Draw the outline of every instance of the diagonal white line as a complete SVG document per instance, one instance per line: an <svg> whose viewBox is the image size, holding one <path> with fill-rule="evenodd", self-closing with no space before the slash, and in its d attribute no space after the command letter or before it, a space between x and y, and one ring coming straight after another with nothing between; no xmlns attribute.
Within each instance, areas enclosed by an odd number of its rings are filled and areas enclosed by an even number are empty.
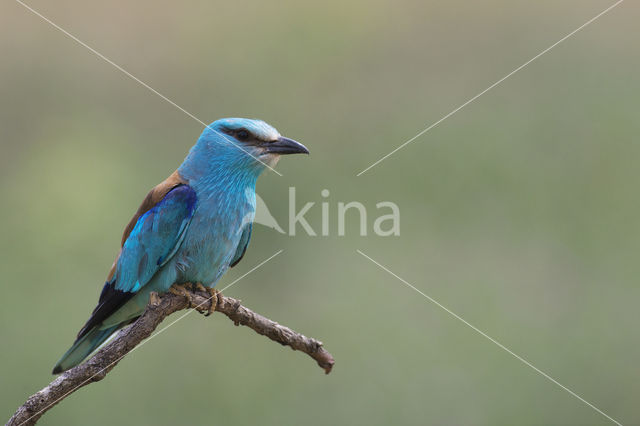
<svg viewBox="0 0 640 426"><path fill-rule="evenodd" d="M220 135L224 140L262 164L278 175L283 177L283 175L231 140L223 134L212 128L203 121L161 93L156 90L122 67L78 38L49 19L31 7L20 0L14 0L18 3L79 44L87 49L120 71L128 77L135 81L170 104L205 127Z"/></svg>
<svg viewBox="0 0 640 426"><path fill-rule="evenodd" d="M189 310L184 314L153 335L149 337L131 350L97 372L81 383L77 386L34 414L19 425L21 426L29 422L33 418L57 403L86 383L90 381L97 375L118 362L123 358L141 347L153 339L198 308L204 305L214 297L212 296L205 301L198 305L194 308ZM230 287L268 262L284 251L283 248L251 269L247 272L222 289L222 291Z"/></svg>
<svg viewBox="0 0 640 426"><path fill-rule="evenodd" d="M468 105L522 69L537 59L593 22L623 2L625 0L620 0L615 3L604 10L556 42L497 81L461 105L411 138L360 172L356 176L360 176L395 153L409 144Z"/></svg>
<svg viewBox="0 0 640 426"><path fill-rule="evenodd" d="M535 371L564 390L590 407L617 425L622 426L620 423L586 400L553 378L543 371L536 367L528 361L511 350L452 311L405 280L369 256L358 249L356 251L361 255L372 262L385 271L421 295L440 308L496 345Z"/></svg>

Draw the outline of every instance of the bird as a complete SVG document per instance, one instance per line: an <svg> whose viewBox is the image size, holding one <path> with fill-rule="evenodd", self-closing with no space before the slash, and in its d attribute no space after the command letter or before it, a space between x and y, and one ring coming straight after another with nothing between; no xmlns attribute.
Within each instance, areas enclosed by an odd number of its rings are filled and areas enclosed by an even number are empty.
<svg viewBox="0 0 640 426"><path fill-rule="evenodd" d="M59 374L79 364L117 331L136 320L144 311L152 292L163 293L172 290L172 284L198 283L211 291L228 269L238 264L246 252L251 236L256 204L256 180L265 169L274 167L282 154L309 154L308 149L298 141L284 137L273 127L262 120L242 118L223 118L206 127L178 169L150 191L124 230L120 250L111 268L99 297L98 304L78 334L74 343L54 366L53 374Z"/></svg>

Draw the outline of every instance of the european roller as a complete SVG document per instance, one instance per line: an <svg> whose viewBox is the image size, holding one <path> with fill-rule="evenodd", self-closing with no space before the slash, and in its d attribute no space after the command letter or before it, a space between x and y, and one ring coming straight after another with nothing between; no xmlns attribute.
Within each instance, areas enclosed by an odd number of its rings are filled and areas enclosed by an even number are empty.
<svg viewBox="0 0 640 426"><path fill-rule="evenodd" d="M118 330L134 321L143 313L151 292L167 292L174 283L201 283L211 290L227 270L242 259L250 240L255 209L255 188L258 177L267 166L273 167L282 154L308 153L308 149L298 142L281 136L276 129L263 121L241 118L228 118L216 121L205 129L178 169L165 180L150 191L124 231L120 251L111 269L103 288L97 305L72 346L55 365L52 373L56 374L76 366Z"/></svg>

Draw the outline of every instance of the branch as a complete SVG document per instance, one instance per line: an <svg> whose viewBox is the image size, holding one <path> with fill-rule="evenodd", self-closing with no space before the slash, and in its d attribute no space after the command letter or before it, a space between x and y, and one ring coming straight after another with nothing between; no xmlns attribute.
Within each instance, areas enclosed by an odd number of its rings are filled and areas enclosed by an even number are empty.
<svg viewBox="0 0 640 426"><path fill-rule="evenodd" d="M305 353L314 359L320 367L324 369L326 374L330 373L335 361L331 354L324 349L321 342L307 337L258 314L241 305L240 301L217 293L212 295L201 286L196 288L188 284L178 287L176 293L169 292L161 296L152 292L150 301L141 317L130 326L125 328L112 340L87 361L61 374L47 386L30 397L7 422L7 426L34 425L43 414L72 393L84 386L104 379L120 360L151 334L166 317L177 311L192 307L201 313L209 313L214 303L215 310L224 314L237 325L244 325L274 341Z"/></svg>

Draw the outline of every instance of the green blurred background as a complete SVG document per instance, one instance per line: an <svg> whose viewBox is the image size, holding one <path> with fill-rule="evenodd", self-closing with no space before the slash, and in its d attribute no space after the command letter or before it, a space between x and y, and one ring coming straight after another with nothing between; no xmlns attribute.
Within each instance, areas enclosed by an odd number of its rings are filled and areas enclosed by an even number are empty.
<svg viewBox="0 0 640 426"><path fill-rule="evenodd" d="M608 420L356 253L362 250L622 423L640 425L640 336L638 332L640 291L639 98L638 3L624 3L364 175L355 174L612 4L603 0L529 1L385 1L97 2L33 0L29 4L206 122L228 116L260 117L309 146L312 156L285 158L278 167L284 177L266 171L257 188L280 224L287 224L287 187L296 186L298 202L316 201L307 219L319 231L321 189L330 189L331 237L287 236L257 225L246 258L221 281L221 288L282 248L285 252L226 291L260 313L324 342L338 362L328 377L305 355L288 350L218 316L191 315L123 360L106 379L71 396L41 419L46 425L175 424L378 424L471 424L608 424ZM0 210L2 298L0 313L0 412L5 421L25 398L51 381L50 370L88 316L118 248L121 231L147 191L177 167L203 127L12 1L0 3ZM357 200L369 208L371 229L379 200L395 201L401 209L401 237L359 236L355 214L349 220L346 237L337 237L337 202Z"/></svg>

